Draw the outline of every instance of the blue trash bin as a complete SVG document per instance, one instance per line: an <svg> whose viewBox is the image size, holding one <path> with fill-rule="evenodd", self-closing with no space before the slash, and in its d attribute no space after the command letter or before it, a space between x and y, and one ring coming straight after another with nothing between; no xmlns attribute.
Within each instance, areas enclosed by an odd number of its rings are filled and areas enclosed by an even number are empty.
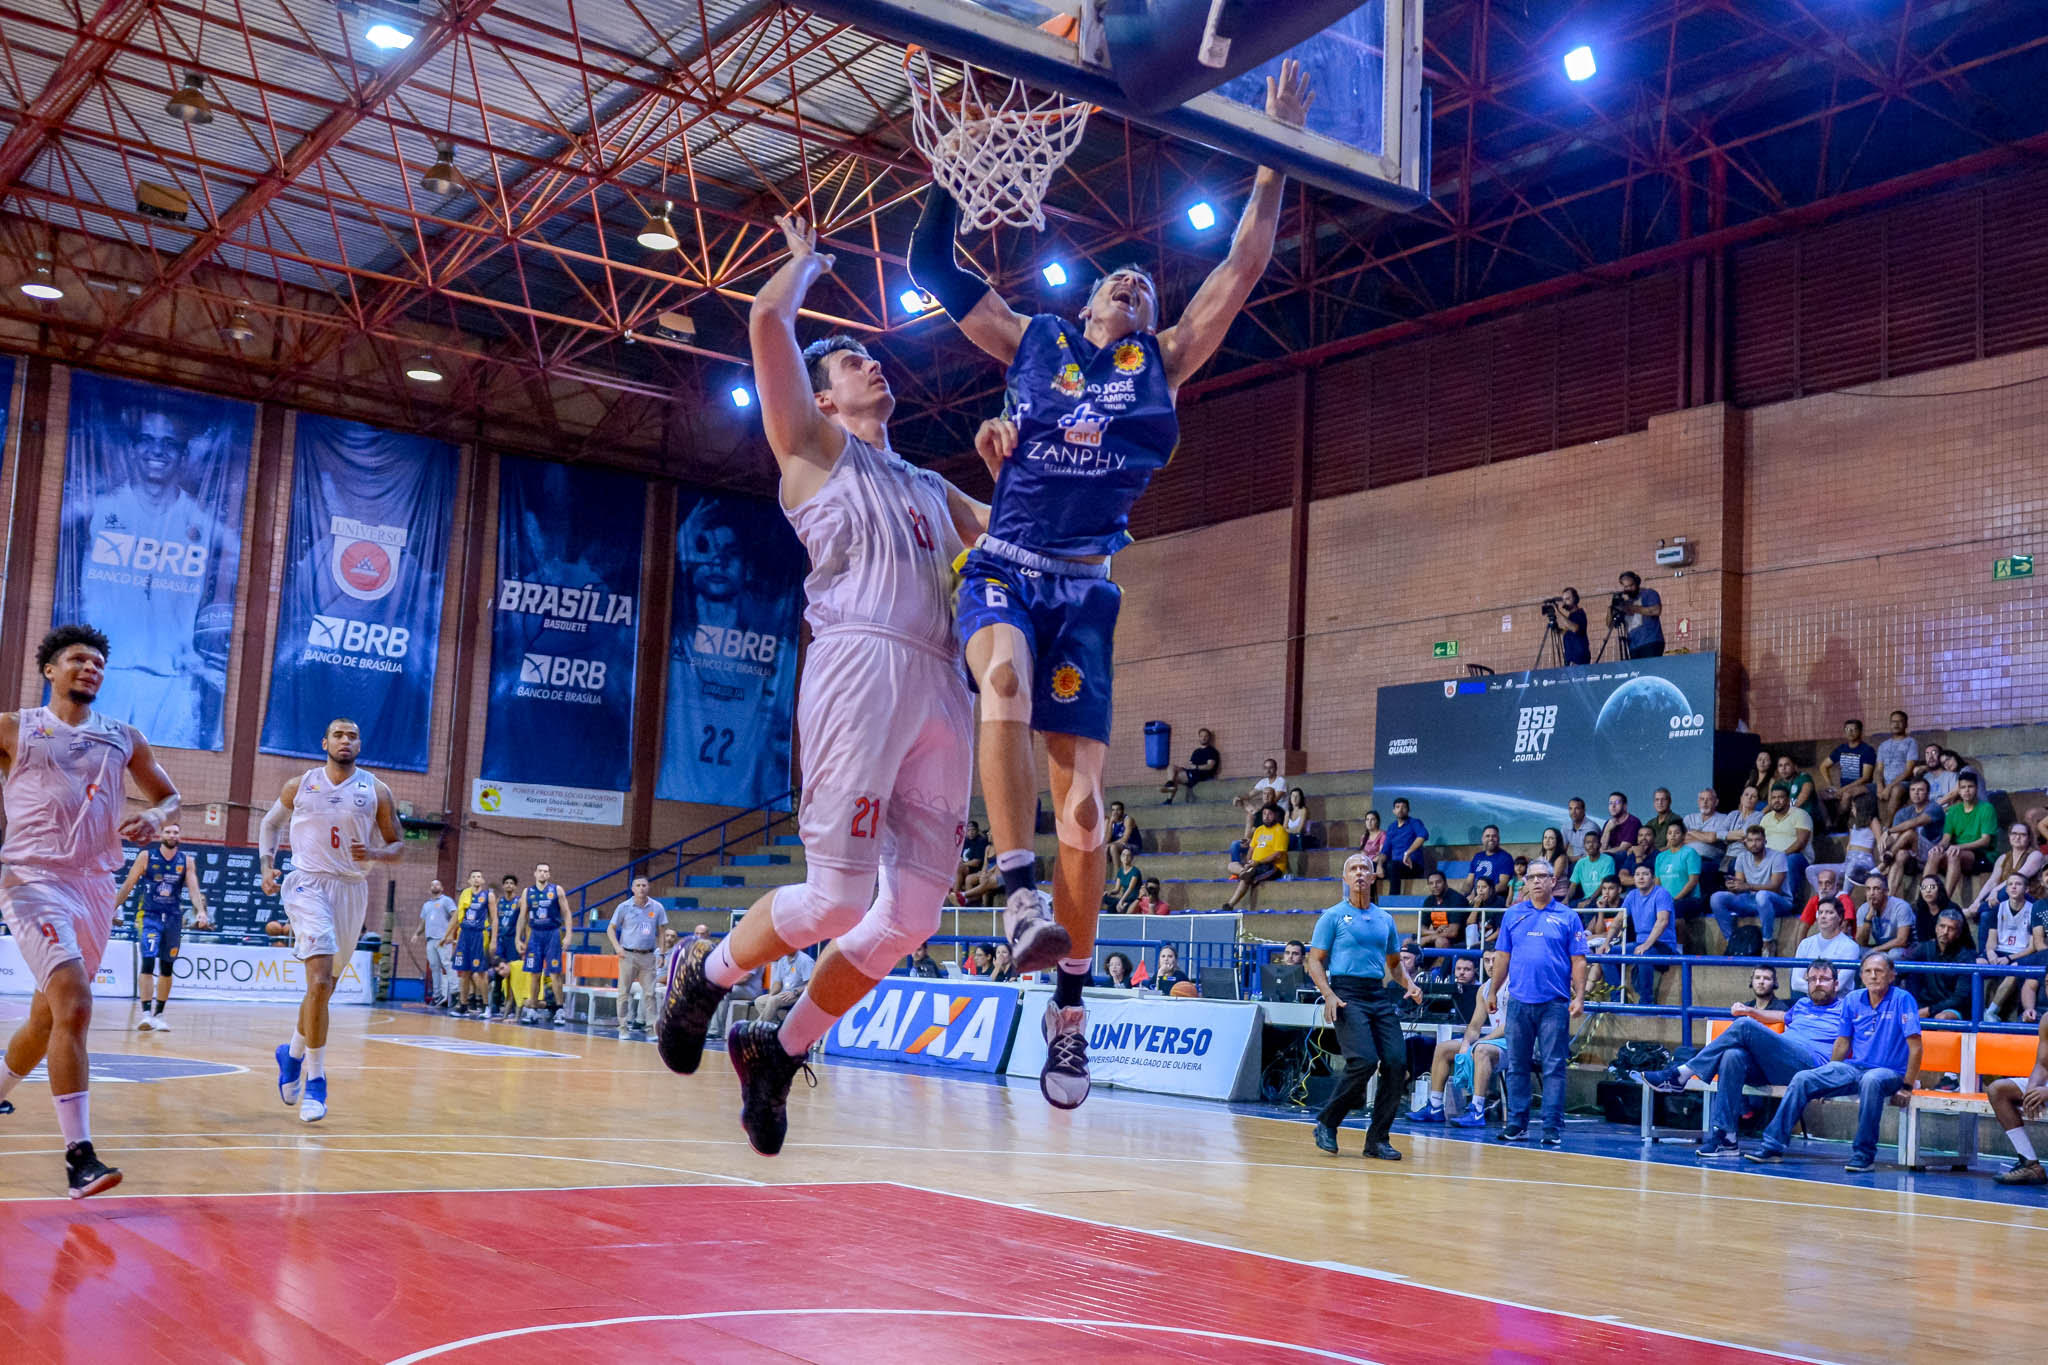
<svg viewBox="0 0 2048 1365"><path fill-rule="evenodd" d="M1145 761L1148 767L1159 769L1167 768L1171 761L1171 723L1157 720L1144 722Z"/></svg>

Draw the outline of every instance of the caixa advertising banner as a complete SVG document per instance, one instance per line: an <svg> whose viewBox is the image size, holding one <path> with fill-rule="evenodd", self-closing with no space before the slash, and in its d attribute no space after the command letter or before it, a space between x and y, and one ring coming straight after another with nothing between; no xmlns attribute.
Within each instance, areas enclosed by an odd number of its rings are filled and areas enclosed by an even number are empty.
<svg viewBox="0 0 2048 1365"><path fill-rule="evenodd" d="M1220 1100L1256 1098L1260 1009L1256 1004L1161 997L1151 993L1115 996L1091 992L1085 995L1090 1076L1094 1084ZM1038 1021L1053 992L1047 987L1026 991L1020 1006L1022 1020L1006 1071L1012 1076L1037 1076L1043 1068L1047 1048Z"/></svg>
<svg viewBox="0 0 2048 1365"><path fill-rule="evenodd" d="M918 1066L988 1072L999 1071L1006 1057L1018 1014L1018 987L949 979L892 977L883 979L870 994L852 1008L827 1035L825 1049L828 1055L882 1060Z"/></svg>

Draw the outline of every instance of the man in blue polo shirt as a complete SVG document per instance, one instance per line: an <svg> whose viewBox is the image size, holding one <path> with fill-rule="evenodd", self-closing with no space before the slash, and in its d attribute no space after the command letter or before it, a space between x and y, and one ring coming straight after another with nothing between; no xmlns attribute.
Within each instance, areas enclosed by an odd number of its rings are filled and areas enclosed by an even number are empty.
<svg viewBox="0 0 2048 1365"><path fill-rule="evenodd" d="M1847 1005L1839 994L1835 962L1819 958L1807 969L1806 994L1785 1011L1764 1011L1742 1002L1731 1007L1737 1020L1681 1066L1631 1074L1633 1079L1663 1093L1681 1093L1694 1078L1718 1083L1711 1105L1710 1126L1696 1153L1701 1158L1734 1157L1740 1150L1736 1137L1744 1089L1754 1075L1760 1085L1788 1085L1797 1074L1829 1063Z"/></svg>
<svg viewBox="0 0 2048 1365"><path fill-rule="evenodd" d="M1388 829L1384 847L1386 863L1386 888L1390 894L1400 894L1404 878L1425 876L1428 870L1425 850L1430 833L1421 820L1411 817L1409 801L1399 797L1392 803L1393 823Z"/></svg>
<svg viewBox="0 0 2048 1365"><path fill-rule="evenodd" d="M1500 1142L1526 1141L1531 1103L1530 1067L1540 1050L1545 1084L1543 1146L1561 1147L1571 1021L1584 1013L1587 936L1578 914L1553 899L1556 876L1548 861L1533 859L1525 875L1526 898L1506 911L1496 945L1496 955L1488 1002L1498 1001L1503 984L1508 989L1505 1072L1507 1108Z"/></svg>
<svg viewBox="0 0 2048 1365"><path fill-rule="evenodd" d="M1376 875L1373 859L1361 853L1347 859L1343 870L1346 898L1323 912L1314 929L1305 966L1322 999L1325 1019L1333 1026L1346 1066L1316 1122L1313 1139L1323 1152L1337 1154L1337 1128L1362 1102L1374 1070L1380 1074L1363 1155L1398 1162L1402 1155L1388 1139L1406 1087L1405 1044L1397 1013L1397 996L1404 995L1419 1004L1424 997L1401 963L1400 937L1391 916L1372 903Z"/></svg>
<svg viewBox="0 0 2048 1365"><path fill-rule="evenodd" d="M1741 1153L1746 1161L1765 1163L1780 1162L1792 1128L1812 1100L1855 1093L1859 1096L1859 1116L1851 1158L1843 1169L1854 1174L1873 1170L1884 1104L1889 1101L1903 1108L1918 1082L1922 1049L1917 1001L1896 983L1895 967L1885 951L1874 949L1863 956L1860 973L1864 988L1848 996L1830 1062L1796 1074L1758 1149ZM1814 967L1808 966L1810 992Z"/></svg>
<svg viewBox="0 0 2048 1365"><path fill-rule="evenodd" d="M1627 950L1631 955L1679 955L1680 950L1675 931L1678 911L1670 893L1658 883L1651 862L1639 862L1632 873L1632 889L1623 897L1623 904L1629 927ZM1629 974L1638 1004L1654 1004L1658 974L1665 969L1648 962L1630 965ZM1618 985L1619 968L1603 967L1610 985Z"/></svg>

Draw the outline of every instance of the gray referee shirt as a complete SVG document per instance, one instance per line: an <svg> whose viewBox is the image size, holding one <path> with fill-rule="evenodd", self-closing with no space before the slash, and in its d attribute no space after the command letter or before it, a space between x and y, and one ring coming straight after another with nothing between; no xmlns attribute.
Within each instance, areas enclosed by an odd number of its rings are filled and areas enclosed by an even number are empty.
<svg viewBox="0 0 2048 1365"><path fill-rule="evenodd" d="M651 897L643 905L628 898L617 905L608 923L624 951L635 952L651 951L656 947L660 928L666 921L667 907Z"/></svg>

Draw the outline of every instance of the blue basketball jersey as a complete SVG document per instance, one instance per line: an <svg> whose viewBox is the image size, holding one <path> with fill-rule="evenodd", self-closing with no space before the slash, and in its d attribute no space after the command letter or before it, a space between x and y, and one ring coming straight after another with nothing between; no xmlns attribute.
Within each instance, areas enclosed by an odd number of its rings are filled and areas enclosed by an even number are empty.
<svg viewBox="0 0 2048 1365"><path fill-rule="evenodd" d="M462 928L482 931L489 927L491 908L495 900L495 894L488 891L472 897L463 910Z"/></svg>
<svg viewBox="0 0 2048 1365"><path fill-rule="evenodd" d="M557 884L550 883L544 890L531 887L522 890L521 895L528 912L528 927L530 932L548 932L563 928L561 890Z"/></svg>
<svg viewBox="0 0 2048 1365"><path fill-rule="evenodd" d="M151 845L147 853L147 863L143 880L145 913L152 915L179 915L179 898L184 886L186 869L191 855L183 850L167 858L160 852L160 846Z"/></svg>
<svg viewBox="0 0 2048 1365"><path fill-rule="evenodd" d="M1130 510L1158 470L1167 464L1179 440L1178 420L1155 333L1138 331L1102 349L1091 345L1077 325L1046 313L1030 320L1008 373L1006 410L1019 429L1018 447L1001 469L993 497L989 535L1034 552L1070 558L1109 555L1131 542L1127 529Z"/></svg>

